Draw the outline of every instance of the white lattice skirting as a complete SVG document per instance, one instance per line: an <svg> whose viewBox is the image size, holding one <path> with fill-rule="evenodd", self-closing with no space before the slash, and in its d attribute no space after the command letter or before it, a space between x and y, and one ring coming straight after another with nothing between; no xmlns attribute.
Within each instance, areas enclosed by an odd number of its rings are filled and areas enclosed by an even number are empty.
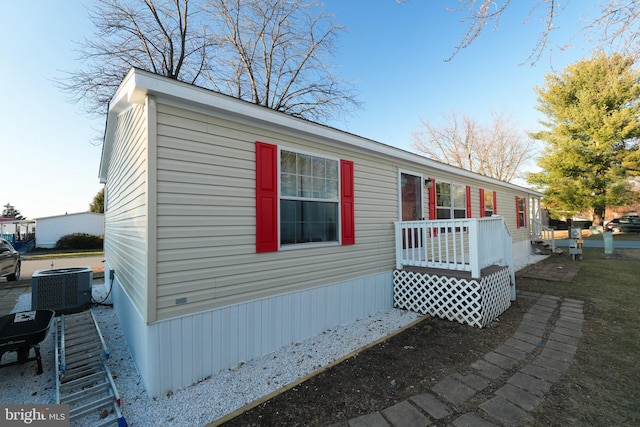
<svg viewBox="0 0 640 427"><path fill-rule="evenodd" d="M433 316L482 328L502 314L510 305L510 278L509 269L505 267L479 279L471 279L430 274L401 270L394 270L394 303L395 307Z"/></svg>

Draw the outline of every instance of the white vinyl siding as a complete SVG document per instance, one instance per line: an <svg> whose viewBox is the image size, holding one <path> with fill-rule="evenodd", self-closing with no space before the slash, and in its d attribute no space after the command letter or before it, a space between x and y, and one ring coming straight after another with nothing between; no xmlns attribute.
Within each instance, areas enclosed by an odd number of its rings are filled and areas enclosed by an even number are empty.
<svg viewBox="0 0 640 427"><path fill-rule="evenodd" d="M120 114L117 119L117 127L109 162L109 177L105 189L105 257L109 259L110 268L114 269L119 281L137 309L148 320L147 257L148 222L147 211L147 181L148 177L146 128L147 120L144 106L133 106Z"/></svg>

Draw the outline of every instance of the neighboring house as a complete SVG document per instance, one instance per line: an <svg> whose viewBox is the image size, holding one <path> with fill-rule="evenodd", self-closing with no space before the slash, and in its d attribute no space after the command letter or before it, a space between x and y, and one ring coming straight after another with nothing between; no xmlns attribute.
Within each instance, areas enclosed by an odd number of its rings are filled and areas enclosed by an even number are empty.
<svg viewBox="0 0 640 427"><path fill-rule="evenodd" d="M19 234L30 234L35 228L35 221L31 220L17 220L13 218L0 218L0 237L6 239L11 243L15 238Z"/></svg>
<svg viewBox="0 0 640 427"><path fill-rule="evenodd" d="M446 165L403 150L147 72L131 69L114 95L109 108L99 176L105 187L105 277L112 277L114 306L137 367L149 394L155 396L193 383L212 374L342 324L394 306L394 277L409 261L417 266L461 265L469 276L480 277L478 269L496 263L504 274L496 281L502 311L514 295L511 259L531 254L531 225L540 219L540 193ZM428 250L426 241L440 245L440 255ZM495 262L487 255L496 247L503 250ZM443 255L445 263L429 264Z"/></svg>
<svg viewBox="0 0 640 427"><path fill-rule="evenodd" d="M37 218L36 221L37 226L36 237L36 246L42 248L54 248L58 240L63 236L76 233L83 233L98 236L104 235L105 228L104 223L104 214L92 212L75 213Z"/></svg>
<svg viewBox="0 0 640 427"><path fill-rule="evenodd" d="M14 218L0 218L0 237L6 240L17 250L21 253L24 253L35 248L35 227L36 221L32 220L22 219L18 220Z"/></svg>

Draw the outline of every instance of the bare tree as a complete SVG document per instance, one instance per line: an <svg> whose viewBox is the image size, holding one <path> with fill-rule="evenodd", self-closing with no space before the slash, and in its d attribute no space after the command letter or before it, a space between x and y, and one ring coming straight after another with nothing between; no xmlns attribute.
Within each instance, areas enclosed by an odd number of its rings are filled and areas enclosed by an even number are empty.
<svg viewBox="0 0 640 427"><path fill-rule="evenodd" d="M519 170L521 166L533 153L534 146L532 139L523 137L511 122L511 118L502 114L493 114L492 121L489 126L484 126L469 116L452 112L444 117L445 122L442 126L434 125L426 120L421 120L421 129L413 133L413 147L417 150L438 161L508 182L519 177Z"/></svg>
<svg viewBox="0 0 640 427"><path fill-rule="evenodd" d="M452 54L447 61L452 59L463 49L471 45L481 34L487 25L491 25L495 31L499 28L501 16L511 4L513 0L459 0L460 6L456 8L446 8L453 13L461 13L465 15L462 21L468 23L467 31L459 44L454 49ZM533 0L531 9L524 18L525 22L529 21L534 18L539 18L543 24L539 37L529 56L525 62L529 61L533 64L538 60L547 47L550 34L553 29L554 20L564 7L561 7L558 0Z"/></svg>
<svg viewBox="0 0 640 427"><path fill-rule="evenodd" d="M596 18L590 19L576 16L576 30L575 35L585 35L596 48L616 51L630 55L640 55L640 3L636 0L600 0L597 4ZM517 3L512 0L458 0L458 7L446 9L450 12L463 15L462 22L467 25L467 29L459 44L455 48L449 60L456 56L461 50L469 46L490 26L496 31L500 25L500 20L504 13L511 5ZM541 28L537 42L524 62L536 63L544 52L550 48L549 44L557 17L564 11L571 0L529 0L530 8L526 15L522 17L524 23L535 21L540 22ZM409 0L395 0L399 3L405 3ZM566 47L566 43L562 42L562 48ZM519 0L518 5L523 2Z"/></svg>
<svg viewBox="0 0 640 427"><path fill-rule="evenodd" d="M208 0L214 17L219 17L221 48L219 62L224 68L221 73L216 73L211 83L219 90L258 104L296 116L322 122L332 118L336 111L347 111L359 106L351 90L333 74L329 66L336 38L345 29L331 21L332 16L326 13L319 5L303 0Z"/></svg>
<svg viewBox="0 0 640 427"><path fill-rule="evenodd" d="M103 114L110 98L126 72L134 67L211 89L296 116L316 121L325 121L359 107L351 86L334 75L329 67L331 52L338 34L344 29L331 21L331 15L327 14L312 0L101 0L89 14L96 27L96 35L80 43L80 58L83 68L70 72L58 84L76 100L84 101L89 112Z"/></svg>
<svg viewBox="0 0 640 427"><path fill-rule="evenodd" d="M65 78L58 80L59 86L75 100L84 102L87 112L100 115L104 114L109 101L126 72L133 67L139 68L172 78L191 83L204 82L203 76L207 75L212 58L212 48L215 44L215 38L208 35L202 10L193 10L190 0L103 0L96 2L88 14L97 31L93 38L87 38L79 43L79 63L83 64L82 68L68 72Z"/></svg>

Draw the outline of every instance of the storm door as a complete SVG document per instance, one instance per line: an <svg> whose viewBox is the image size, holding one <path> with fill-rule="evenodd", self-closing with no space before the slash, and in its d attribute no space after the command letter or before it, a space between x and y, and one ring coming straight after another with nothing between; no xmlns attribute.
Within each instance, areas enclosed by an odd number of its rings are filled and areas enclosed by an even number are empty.
<svg viewBox="0 0 640 427"><path fill-rule="evenodd" d="M401 175L401 221L411 221L424 219L423 218L422 188L423 188L422 182L423 180L421 176L413 175L403 172Z"/></svg>
<svg viewBox="0 0 640 427"><path fill-rule="evenodd" d="M400 187L401 221L408 221L422 220L424 216L423 211L423 176L402 172L400 174ZM411 247L415 246L414 241L416 244L419 230L415 228L414 232L407 235L403 235L403 249L407 249L407 243Z"/></svg>

